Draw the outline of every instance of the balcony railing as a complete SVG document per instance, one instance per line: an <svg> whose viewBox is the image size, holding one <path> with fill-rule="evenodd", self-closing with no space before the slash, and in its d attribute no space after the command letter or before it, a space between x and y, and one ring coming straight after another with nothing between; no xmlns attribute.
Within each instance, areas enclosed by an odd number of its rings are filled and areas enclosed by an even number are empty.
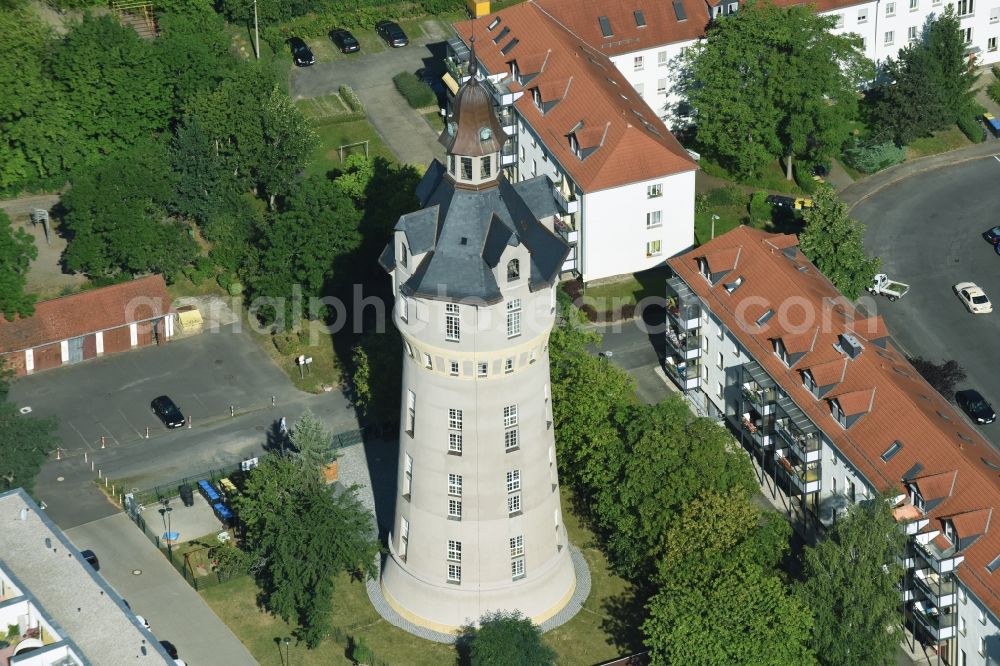
<svg viewBox="0 0 1000 666"><path fill-rule="evenodd" d="M664 365L667 374L684 390L695 388L699 387L700 373L700 365L696 359L694 363L690 363L669 355Z"/></svg>
<svg viewBox="0 0 1000 666"><path fill-rule="evenodd" d="M454 78L456 82L461 83L462 79L468 75L468 62L459 62L450 57L446 57L444 60L445 67L448 73Z"/></svg>
<svg viewBox="0 0 1000 666"><path fill-rule="evenodd" d="M794 452L799 459L805 462L813 462L818 461L821 453L821 443L817 435L814 433L807 435L797 431L794 426L788 425L779 421L776 426L776 431Z"/></svg>
<svg viewBox="0 0 1000 666"><path fill-rule="evenodd" d="M755 406L760 413L768 413L772 410L765 409L769 406L772 406L777 398L777 394L775 388L761 388L755 381L745 383L742 387L742 394L745 400Z"/></svg>
<svg viewBox="0 0 1000 666"><path fill-rule="evenodd" d="M956 593L957 587L953 578L950 574L940 575L928 568L915 571L913 578L917 586L932 602L935 606L945 608L956 604L957 598Z"/></svg>
<svg viewBox="0 0 1000 666"><path fill-rule="evenodd" d="M666 339L668 343L677 353L681 357L687 359L692 359L700 357L701 353L701 336L693 332L680 333L672 326L668 326L666 332Z"/></svg>
<svg viewBox="0 0 1000 666"><path fill-rule="evenodd" d="M932 605L928 605L923 602L915 602L913 608L913 614L936 641L943 641L954 637L956 624L957 612L941 609Z"/></svg>
<svg viewBox="0 0 1000 666"><path fill-rule="evenodd" d="M818 465L809 465L804 467L800 465L790 465L791 469L790 477L793 483L802 493L809 494L817 492L821 489L821 471Z"/></svg>
<svg viewBox="0 0 1000 666"><path fill-rule="evenodd" d="M940 574L953 571L964 559L964 556L956 556L954 546L949 546L949 548L943 550L939 548L930 540L927 544L914 540L918 553L920 553L933 570Z"/></svg>

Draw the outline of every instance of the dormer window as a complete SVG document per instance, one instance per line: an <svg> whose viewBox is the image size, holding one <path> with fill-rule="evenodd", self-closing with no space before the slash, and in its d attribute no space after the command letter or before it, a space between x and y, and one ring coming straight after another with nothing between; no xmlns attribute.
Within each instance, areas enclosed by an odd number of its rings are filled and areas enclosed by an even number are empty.
<svg viewBox="0 0 1000 666"><path fill-rule="evenodd" d="M513 259L508 262L507 267L507 281L512 282L518 280L520 275L519 263L519 259Z"/></svg>
<svg viewBox="0 0 1000 666"><path fill-rule="evenodd" d="M917 488L914 485L911 489L911 499L912 503L916 508L922 512L926 511L925 510L925 504L923 499Z"/></svg>
<svg viewBox="0 0 1000 666"><path fill-rule="evenodd" d="M847 428L847 417L842 408L837 400L831 400L831 413L833 417L842 427Z"/></svg>
<svg viewBox="0 0 1000 666"><path fill-rule="evenodd" d="M400 250L400 262L401 266L406 267L408 260L408 252L407 247L405 243L402 243Z"/></svg>
<svg viewBox="0 0 1000 666"><path fill-rule="evenodd" d="M945 537L953 544L957 544L957 535L954 526L953 522L950 520L943 520L943 532Z"/></svg>
<svg viewBox="0 0 1000 666"><path fill-rule="evenodd" d="M725 290L726 288L727 293L731 294L742 284L744 280L744 276L740 276L732 282L726 283L724 285Z"/></svg>
<svg viewBox="0 0 1000 666"><path fill-rule="evenodd" d="M456 175L456 156L453 154L449 156L449 172L454 178Z"/></svg>
<svg viewBox="0 0 1000 666"><path fill-rule="evenodd" d="M480 158L480 177L483 179L488 179L492 177L492 163L491 156L487 155Z"/></svg>
<svg viewBox="0 0 1000 666"><path fill-rule="evenodd" d="M582 157L579 142L575 134L572 134L569 136L570 148L574 155L580 158Z"/></svg>
<svg viewBox="0 0 1000 666"><path fill-rule="evenodd" d="M510 69L512 78L518 83L522 83L520 76L520 71L517 65L516 61L512 61L510 65Z"/></svg>
<svg viewBox="0 0 1000 666"><path fill-rule="evenodd" d="M810 371L803 371L803 383L804 387L808 390L816 397L818 388L816 383Z"/></svg>
<svg viewBox="0 0 1000 666"><path fill-rule="evenodd" d="M540 92L537 87L532 89L532 98L535 105L539 111L542 111L542 100Z"/></svg>
<svg viewBox="0 0 1000 666"><path fill-rule="evenodd" d="M461 178L464 180L471 181L473 177L472 158L470 157L461 157Z"/></svg>
<svg viewBox="0 0 1000 666"><path fill-rule="evenodd" d="M781 359L783 363L787 366L789 365L789 361L787 351L784 344L779 338L774 341L774 346L775 354Z"/></svg>

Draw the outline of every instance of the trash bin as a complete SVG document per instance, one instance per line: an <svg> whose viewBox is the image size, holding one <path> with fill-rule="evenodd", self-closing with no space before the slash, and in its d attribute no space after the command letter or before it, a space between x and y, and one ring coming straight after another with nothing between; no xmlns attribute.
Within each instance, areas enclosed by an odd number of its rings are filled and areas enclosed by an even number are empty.
<svg viewBox="0 0 1000 666"><path fill-rule="evenodd" d="M178 489L180 497L184 506L188 507L193 506L193 490L191 486L185 483L180 485Z"/></svg>

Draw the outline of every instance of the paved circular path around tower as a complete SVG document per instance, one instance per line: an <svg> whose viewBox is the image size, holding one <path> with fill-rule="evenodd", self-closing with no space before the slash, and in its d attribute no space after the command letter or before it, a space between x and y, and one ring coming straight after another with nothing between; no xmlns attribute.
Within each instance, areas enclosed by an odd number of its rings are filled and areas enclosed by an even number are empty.
<svg viewBox="0 0 1000 666"><path fill-rule="evenodd" d="M347 487L354 485L358 486L357 496L363 505L374 512L375 503L368 463L363 445L355 445L341 450L339 458L339 482ZM542 631L546 632L568 622L580 611L591 590L591 577L586 561L581 552L571 544L570 555L573 563L576 580L576 587L570 600L558 613L541 624ZM441 643L452 644L457 640L455 635L435 631L416 625L399 615L384 598L379 578L365 581L369 598L377 612L389 623L421 638ZM396 459L386 457L375 462L396 466Z"/></svg>

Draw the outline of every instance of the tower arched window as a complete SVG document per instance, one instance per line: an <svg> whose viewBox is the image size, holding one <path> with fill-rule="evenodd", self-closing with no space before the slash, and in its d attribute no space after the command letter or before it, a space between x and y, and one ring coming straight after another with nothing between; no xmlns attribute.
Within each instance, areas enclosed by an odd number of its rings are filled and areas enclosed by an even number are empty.
<svg viewBox="0 0 1000 666"><path fill-rule="evenodd" d="M507 267L507 281L510 282L518 280L520 274L519 263L519 259L513 259L508 262Z"/></svg>
<svg viewBox="0 0 1000 666"><path fill-rule="evenodd" d="M404 267L406 267L408 263L408 250L405 243L401 244L400 259L400 264Z"/></svg>

